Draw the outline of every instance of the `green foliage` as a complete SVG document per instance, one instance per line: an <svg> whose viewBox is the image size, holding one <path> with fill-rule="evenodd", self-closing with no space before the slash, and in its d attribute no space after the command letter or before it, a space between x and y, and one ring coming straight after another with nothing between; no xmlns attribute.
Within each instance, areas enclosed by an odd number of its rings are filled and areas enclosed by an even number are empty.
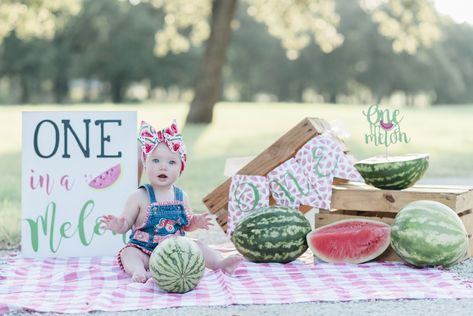
<svg viewBox="0 0 473 316"><path fill-rule="evenodd" d="M50 39L54 37L55 32L61 29L66 24L68 19L80 10L82 0L24 0L20 1L16 0L2 0L0 3L0 44L7 35L14 30L22 40L29 40L33 38L45 38Z"/></svg>
<svg viewBox="0 0 473 316"><path fill-rule="evenodd" d="M48 67L51 63L50 55L52 51L45 40L37 39L22 40L17 37L16 32L12 32L9 36L5 38L2 47L2 55L0 56L1 64L0 75L8 77L13 81L18 83L21 88L20 103L29 103L31 100L31 96L34 92L39 93L41 90L41 84L42 80L46 75Z"/></svg>
<svg viewBox="0 0 473 316"><path fill-rule="evenodd" d="M435 46L433 50L429 52L431 56L431 60L430 65L435 65L432 69L435 84L434 88L436 93L436 103L444 104L447 103L459 103L468 100L473 100L473 92L470 88L473 83L473 27L467 24L459 25L450 23L445 21L443 26L444 32L444 41Z"/></svg>
<svg viewBox="0 0 473 316"><path fill-rule="evenodd" d="M362 2L367 8L373 20L378 26L379 33L393 41L391 47L396 53L400 53L404 52L413 55L419 48L431 47L440 37L441 32L438 25L439 19L431 1L401 0L389 0L380 2L381 4L371 8L369 4L374 2Z"/></svg>
<svg viewBox="0 0 473 316"><path fill-rule="evenodd" d="M265 1L255 0L240 1L238 13L233 24L234 32L224 72L224 92L231 86L236 93L228 99L250 101L262 93L270 95L272 100L285 101L302 101L304 92L311 90L322 96L325 101L335 103L344 95L358 94L365 89L371 93L366 102L378 102L400 90L410 97L422 93L438 104L473 102L473 90L468 89L473 83L473 30L471 26L444 21L436 25L443 35L438 42L432 42L439 35L434 29L435 16L426 13L427 24L426 37L410 38L405 31L409 23L422 23L421 15L406 11L414 6L420 11L426 10L425 1L391 0L384 6L374 8L362 8L359 1L328 1L327 8L318 2L299 1L294 8L287 8L282 1L265 7ZM0 97L10 103L69 102L70 82L75 79L97 80L105 86L96 100L124 101L127 88L134 82L142 83L149 91L155 87L189 89L194 86L203 49L201 45L208 36L208 18L212 1L156 0L142 1L133 6L130 1L108 0L69 0L65 1L23 0L28 9L23 13L17 1L7 0L0 3L0 78L8 82L8 94ZM34 16L41 9L48 11L49 30L45 31ZM400 32L397 37L385 29L390 24ZM325 28L315 34L314 21L319 21ZM25 21L13 23L12 17L23 16ZM327 36L337 27L333 37ZM338 36L343 37L343 43L337 40ZM313 11L320 6L322 12ZM414 46L417 54L411 54Z"/></svg>
<svg viewBox="0 0 473 316"><path fill-rule="evenodd" d="M102 1L85 1L81 12L70 22L68 38L74 42L74 71L79 77L88 78L95 78L110 84L112 98L114 102L122 102L126 87L133 81L138 81L146 77L148 71L155 66L155 58L152 52L154 44L154 31L157 27L156 18L145 3L133 7L127 2L119 2L115 0L104 0Z"/></svg>

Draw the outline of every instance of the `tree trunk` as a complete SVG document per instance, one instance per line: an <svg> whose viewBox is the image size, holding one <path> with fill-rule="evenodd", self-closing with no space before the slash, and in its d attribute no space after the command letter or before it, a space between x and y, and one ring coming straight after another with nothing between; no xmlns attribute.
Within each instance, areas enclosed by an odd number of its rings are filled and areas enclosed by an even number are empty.
<svg viewBox="0 0 473 316"><path fill-rule="evenodd" d="M92 93L91 80L87 78L86 80L85 78L84 91L84 95L82 101L82 102L87 103L91 102L92 100Z"/></svg>
<svg viewBox="0 0 473 316"><path fill-rule="evenodd" d="M123 81L119 80L112 80L111 83L111 88L112 102L115 103L122 103L124 98L123 96L124 90L124 85Z"/></svg>
<svg viewBox="0 0 473 316"><path fill-rule="evenodd" d="M337 102L337 93L335 92L330 92L329 95L329 103L334 104L338 103Z"/></svg>
<svg viewBox="0 0 473 316"><path fill-rule="evenodd" d="M225 62L227 49L229 45L231 33L231 22L235 14L237 0L212 0L211 32L207 44L204 56L199 68L195 90L195 94L190 106L190 109L185 123L211 123L213 116L213 108L220 97L222 82L222 70Z"/></svg>
<svg viewBox="0 0 473 316"><path fill-rule="evenodd" d="M54 99L56 103L60 103L60 104L64 103L67 99L69 94L69 86L68 79L66 78L62 78L58 77L60 78L55 78L54 82L54 86L53 90L54 94Z"/></svg>
<svg viewBox="0 0 473 316"><path fill-rule="evenodd" d="M304 95L305 86L304 82L302 80L298 80L297 82L295 96L296 101L301 103L304 102L303 93Z"/></svg>
<svg viewBox="0 0 473 316"><path fill-rule="evenodd" d="M22 104L26 104L30 103L30 90L29 83L26 77L27 76L20 75L20 89L21 87L20 102Z"/></svg>

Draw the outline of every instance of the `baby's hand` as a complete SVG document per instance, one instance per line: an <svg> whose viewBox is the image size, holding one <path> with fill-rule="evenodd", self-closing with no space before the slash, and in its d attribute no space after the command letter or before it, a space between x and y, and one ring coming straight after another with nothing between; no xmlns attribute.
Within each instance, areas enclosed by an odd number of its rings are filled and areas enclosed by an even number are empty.
<svg viewBox="0 0 473 316"><path fill-rule="evenodd" d="M204 213L200 214L196 214L192 216L192 225L193 225L195 229L209 229L209 227L211 223L211 218L210 218L208 213Z"/></svg>
<svg viewBox="0 0 473 316"><path fill-rule="evenodd" d="M110 215L104 215L100 220L101 224L100 226L104 229L108 229L113 231L116 232L120 231L123 227L125 223L125 219L126 218L122 217L117 218L116 216Z"/></svg>

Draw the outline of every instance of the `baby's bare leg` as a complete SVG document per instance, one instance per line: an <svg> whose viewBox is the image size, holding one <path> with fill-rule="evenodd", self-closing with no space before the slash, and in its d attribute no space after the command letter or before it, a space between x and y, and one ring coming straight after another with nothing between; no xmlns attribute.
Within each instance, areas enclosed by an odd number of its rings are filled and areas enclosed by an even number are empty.
<svg viewBox="0 0 473 316"><path fill-rule="evenodd" d="M216 270L221 269L228 274L232 274L235 269L238 265L244 258L240 255L232 255L225 258L217 251L209 247L200 241L196 240L196 242L199 246L203 254L205 262L206 267L212 270Z"/></svg>
<svg viewBox="0 0 473 316"><path fill-rule="evenodd" d="M149 256L138 249L134 247L127 247L122 250L120 254L121 261L123 265L125 272L131 276L133 281L142 283L146 282L147 278L146 269L148 269L149 261Z"/></svg>

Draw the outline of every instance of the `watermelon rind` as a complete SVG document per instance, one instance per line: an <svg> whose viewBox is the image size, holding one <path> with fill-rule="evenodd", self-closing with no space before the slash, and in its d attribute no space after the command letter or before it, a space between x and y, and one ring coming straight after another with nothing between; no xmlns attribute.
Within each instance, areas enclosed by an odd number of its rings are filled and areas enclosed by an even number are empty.
<svg viewBox="0 0 473 316"><path fill-rule="evenodd" d="M186 237L180 236L172 236L161 242L154 250L149 259L149 267L153 278L159 288L167 292L174 293L185 293L195 288L203 276L205 269L205 263L203 254L196 242Z"/></svg>
<svg viewBox="0 0 473 316"><path fill-rule="evenodd" d="M390 244L390 225L380 221L365 219L358 219L355 218L351 219L343 219L323 226L316 229L307 235L307 240L309 248L316 257L323 261L331 263L339 263L341 262L355 264L364 263L372 260L378 257L387 250ZM318 234L322 233L330 227L346 225L347 223L356 225L356 223L365 223L375 225L379 228L381 228L384 235L381 243L378 243L378 248L374 251L372 253L363 255L362 252L366 251L366 247L370 247L376 240L366 240L362 243L357 245L353 244L347 246L354 247L359 247L360 255L351 257L347 254L345 258L339 259L334 258L322 253L312 242L311 238L312 238ZM337 254L343 252L343 245L338 245L341 249L336 249L337 246L334 239L333 247L333 251L337 252ZM347 243L353 242L354 241L348 238Z"/></svg>
<svg viewBox="0 0 473 316"><path fill-rule="evenodd" d="M233 233L231 239L239 253L248 260L255 262L262 263L274 262L277 263L285 263L293 261L306 251L308 248L306 240L306 235L312 230L309 222L299 210L280 206L271 206L255 210L247 215L237 224Z"/></svg>
<svg viewBox="0 0 473 316"><path fill-rule="evenodd" d="M463 223L457 214L449 207L437 201L423 200L419 200L408 204L402 208L396 216L391 232L391 246L398 256L408 263L417 267L439 266L448 267L458 262L465 257L469 244L467 231Z"/></svg>
<svg viewBox="0 0 473 316"><path fill-rule="evenodd" d="M399 156L377 156L362 160L354 164L355 167L364 179L366 183L378 188L386 190L401 190L409 187L415 184L423 176L427 169L429 164L429 155L425 153L421 154L411 154Z"/></svg>

